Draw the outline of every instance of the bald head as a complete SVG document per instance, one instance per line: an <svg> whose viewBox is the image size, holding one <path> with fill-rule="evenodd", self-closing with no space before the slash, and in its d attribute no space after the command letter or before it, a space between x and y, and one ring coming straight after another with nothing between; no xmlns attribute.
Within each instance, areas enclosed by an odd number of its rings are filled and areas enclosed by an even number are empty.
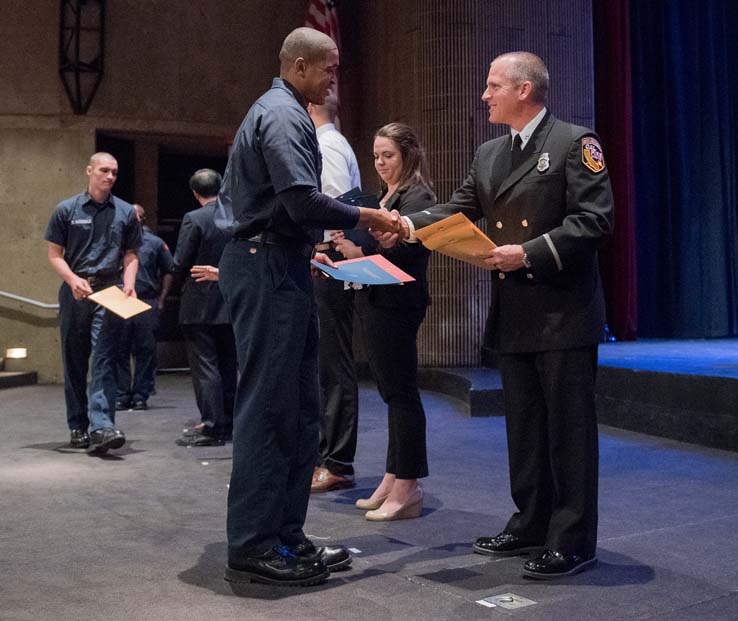
<svg viewBox="0 0 738 621"><path fill-rule="evenodd" d="M105 152L95 152L90 158L89 162L89 166L94 167L98 164L104 161L111 161L117 165L117 161L115 157L109 153Z"/></svg>
<svg viewBox="0 0 738 621"><path fill-rule="evenodd" d="M493 62L505 67L507 76L513 84L520 85L527 81L531 84L530 98L533 103L540 104L545 104L549 85L549 73L541 58L532 53L523 51L506 53L495 58Z"/></svg>
<svg viewBox="0 0 738 621"><path fill-rule="evenodd" d="M285 39L279 54L279 58L282 69L286 66L292 65L300 58L304 59L307 63L314 63L322 61L331 51L337 49L334 41L328 36L312 28L304 27L300 27L289 33Z"/></svg>
<svg viewBox="0 0 738 621"><path fill-rule="evenodd" d="M139 204L133 204L133 206L135 210L137 219L138 219L139 223L143 224L145 220L145 210L143 206Z"/></svg>

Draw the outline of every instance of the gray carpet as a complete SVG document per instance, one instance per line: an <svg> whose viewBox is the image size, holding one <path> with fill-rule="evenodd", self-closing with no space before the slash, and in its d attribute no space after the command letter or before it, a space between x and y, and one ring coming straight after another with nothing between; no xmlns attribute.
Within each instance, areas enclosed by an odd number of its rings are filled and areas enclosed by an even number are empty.
<svg viewBox="0 0 738 621"><path fill-rule="evenodd" d="M225 504L230 466L230 447L191 449L174 446L178 431L197 419L189 377L163 376L147 413L119 412L118 423L130 439L124 449L103 459L67 449L62 389L56 385L0 390L0 619L26 620L107 619L365 619L370 620L503 619L734 619L738 617L738 455L601 427L600 568L559 582L541 583L520 577L521 558L492 559L472 554L470 544L477 536L496 534L513 509L508 490L503 418L466 418L461 403L429 391L422 394L427 411L431 476L425 482L427 502L421 519L382 524L370 523L352 506L355 499L369 493L383 472L386 431L385 411L372 385L362 386L357 489L312 498L306 529L316 542L340 542L358 549L351 571L334 574L325 585L308 589L245 585L234 592L222 578L225 557ZM490 608L477 601L507 594L518 604L523 598L536 603L511 610L507 601Z"/></svg>

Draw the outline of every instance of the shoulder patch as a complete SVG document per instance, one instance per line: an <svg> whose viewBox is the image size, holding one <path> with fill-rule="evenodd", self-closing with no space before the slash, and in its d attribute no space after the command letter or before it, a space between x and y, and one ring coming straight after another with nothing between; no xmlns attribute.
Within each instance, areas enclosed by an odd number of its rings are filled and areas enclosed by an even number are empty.
<svg viewBox="0 0 738 621"><path fill-rule="evenodd" d="M601 147L598 141L592 137L584 137L581 142L582 156L582 163L594 173L599 173L605 169L604 155Z"/></svg>

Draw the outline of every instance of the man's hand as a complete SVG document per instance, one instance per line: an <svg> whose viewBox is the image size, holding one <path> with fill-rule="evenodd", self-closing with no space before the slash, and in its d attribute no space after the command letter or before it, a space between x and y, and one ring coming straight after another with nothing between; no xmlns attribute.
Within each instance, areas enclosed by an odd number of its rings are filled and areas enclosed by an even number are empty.
<svg viewBox="0 0 738 621"><path fill-rule="evenodd" d="M73 296L77 301L85 298L93 292L91 286L87 280L73 274L66 284L68 284L72 290Z"/></svg>
<svg viewBox="0 0 738 621"><path fill-rule="evenodd" d="M128 297L137 298L137 295L135 290L135 286L133 287L129 287L125 285L124 285L122 289L124 294Z"/></svg>
<svg viewBox="0 0 738 621"><path fill-rule="evenodd" d="M484 262L493 268L503 272L510 272L520 269L524 267L523 259L525 252L521 245L506 245L499 246L490 252Z"/></svg>
<svg viewBox="0 0 738 621"><path fill-rule="evenodd" d="M360 206L360 216L358 226L360 228L368 228L372 233L383 232L396 234L402 238L406 235L402 219L396 210L390 212L383 208L379 209L364 208Z"/></svg>
<svg viewBox="0 0 738 621"><path fill-rule="evenodd" d="M325 254L317 251L313 257L313 261L326 265L330 267L335 267L333 261ZM311 273L313 277L320 277L320 276L328 278L328 275L323 272L311 264Z"/></svg>
<svg viewBox="0 0 738 621"><path fill-rule="evenodd" d="M216 267L208 265L195 265L190 270L191 276L196 282L213 281L219 281L219 269Z"/></svg>
<svg viewBox="0 0 738 621"><path fill-rule="evenodd" d="M400 227L393 231L385 232L372 230L371 233L375 240L377 240L383 248L391 248L395 246L402 240L409 238L410 234L409 226L404 218L399 213L396 209L391 212L392 216L396 217Z"/></svg>

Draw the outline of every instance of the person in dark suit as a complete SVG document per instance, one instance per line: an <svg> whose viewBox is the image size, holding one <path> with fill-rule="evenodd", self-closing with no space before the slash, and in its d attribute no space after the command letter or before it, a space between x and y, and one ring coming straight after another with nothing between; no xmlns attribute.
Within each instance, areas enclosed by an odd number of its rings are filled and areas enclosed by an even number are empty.
<svg viewBox="0 0 738 621"><path fill-rule="evenodd" d="M180 230L174 258L176 283L183 284L180 303L179 320L184 334L197 404L203 423L178 439L177 444L183 446L209 446L222 445L232 437L233 409L237 378L237 368L235 342L227 308L216 282L206 280L196 281L188 275L194 265L217 265L230 236L215 226L214 220L216 199L222 180L220 174L210 169L200 169L190 179L190 188L201 207L185 214Z"/></svg>
<svg viewBox="0 0 738 621"><path fill-rule="evenodd" d="M368 254L380 252L398 267L414 277L416 281L394 286L373 286L356 291L356 306L366 346L369 363L380 393L388 408L389 439L385 474L380 484L368 499L357 500L357 508L368 509L366 519L373 521L385 521L420 517L422 510L423 491L417 480L428 475L426 447L426 419L417 384L417 333L424 318L429 301L426 271L430 252L419 244L405 244L385 249L377 245ZM401 123L391 123L377 130L374 141L374 162L382 184L380 205L405 216L419 212L434 204L437 200L431 190L424 151L413 129ZM366 253L347 239L338 242L338 249L350 259Z"/></svg>
<svg viewBox="0 0 738 621"><path fill-rule="evenodd" d="M493 239L498 245L486 260L492 271L492 298L485 339L498 353L505 405L512 497L518 509L502 532L492 537L480 537L473 546L478 554L513 555L536 550L540 553L523 564L523 574L542 579L574 574L596 564L598 472L598 441L594 393L598 343L603 335L605 310L596 250L611 232L613 199L603 153L597 137L591 130L557 120L545 107L549 78L545 65L537 56L524 52L502 54L492 62L482 100L489 105L489 122L509 124L512 133L488 142L479 147L468 176L446 204L407 217L405 233L412 239L411 230L461 211L474 221L486 216Z"/></svg>

